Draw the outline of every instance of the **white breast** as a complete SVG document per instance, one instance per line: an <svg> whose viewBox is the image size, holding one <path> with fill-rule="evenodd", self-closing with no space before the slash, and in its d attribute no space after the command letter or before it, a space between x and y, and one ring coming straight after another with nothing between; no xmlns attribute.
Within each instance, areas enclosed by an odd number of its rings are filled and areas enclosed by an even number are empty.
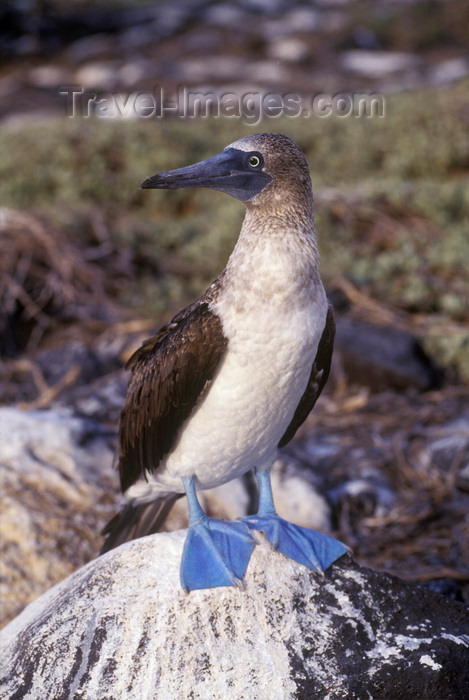
<svg viewBox="0 0 469 700"><path fill-rule="evenodd" d="M222 319L224 334L229 339L227 351L209 391L182 431L177 445L155 474L149 475L149 486L160 491L181 491L181 476L195 475L198 488L211 488L230 480L252 468L268 469L275 459L278 443L290 422L307 384L325 322L327 307L325 293L316 271L305 265L298 275L298 266L277 238L273 237L268 245L264 245L237 263L237 275L232 275L219 298L211 304L212 309Z"/></svg>

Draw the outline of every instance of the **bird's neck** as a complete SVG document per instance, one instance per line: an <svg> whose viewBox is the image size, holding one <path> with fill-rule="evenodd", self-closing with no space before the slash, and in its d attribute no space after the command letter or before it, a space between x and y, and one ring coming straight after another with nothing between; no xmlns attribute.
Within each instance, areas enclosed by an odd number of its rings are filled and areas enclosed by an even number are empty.
<svg viewBox="0 0 469 700"><path fill-rule="evenodd" d="M299 207L294 204L290 206L288 201L272 201L270 207L248 207L238 240L229 261L228 265L237 264L248 254L260 258L258 264L262 263L263 256L267 250L276 250L278 255L290 258L293 264L299 269L303 264L310 268L319 268L319 258L312 206L308 206L308 201Z"/></svg>
<svg viewBox="0 0 469 700"><path fill-rule="evenodd" d="M308 303L318 288L322 289L319 273L319 261L312 209L304 206L300 211L298 207L287 207L284 202L282 206L273 207L268 211L256 207L248 208L237 243L231 255L223 275L223 286L235 299L252 297L254 304L256 298L275 302L289 304L292 297L296 297L299 303Z"/></svg>

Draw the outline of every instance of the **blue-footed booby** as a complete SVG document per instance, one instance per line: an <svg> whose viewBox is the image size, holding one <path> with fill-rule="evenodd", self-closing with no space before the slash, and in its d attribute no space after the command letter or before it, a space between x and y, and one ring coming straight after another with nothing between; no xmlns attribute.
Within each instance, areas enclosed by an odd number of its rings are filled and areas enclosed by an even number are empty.
<svg viewBox="0 0 469 700"><path fill-rule="evenodd" d="M184 590L241 584L255 543L251 530L262 531L274 549L316 571L323 571L349 548L323 533L291 524L277 515L273 501L269 471L280 447L289 442L312 409L328 378L335 330L333 313L319 275L319 260L313 215L313 197L309 169L304 154L291 139L281 134L263 133L237 139L216 156L193 165L153 175L144 181L140 188L174 189L185 187L201 187L219 190L243 201L247 211L237 242L224 270L200 298L183 310L135 352L127 365L132 372L120 419L118 458L121 485L129 504L107 525L104 552L129 539L157 531L177 497L187 494L190 524L182 556L180 578ZM254 469L260 490L258 513L230 522L207 517L198 500L196 491L215 487Z"/></svg>

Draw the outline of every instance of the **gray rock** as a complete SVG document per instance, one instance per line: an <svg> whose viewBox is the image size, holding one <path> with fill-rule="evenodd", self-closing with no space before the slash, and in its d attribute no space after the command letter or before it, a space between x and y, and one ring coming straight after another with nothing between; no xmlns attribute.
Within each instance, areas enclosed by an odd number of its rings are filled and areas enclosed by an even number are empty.
<svg viewBox="0 0 469 700"><path fill-rule="evenodd" d="M209 5L206 9L204 16L205 22L210 25L218 26L222 27L229 26L240 28L246 20L245 14L241 8L231 4L225 3L220 3L215 5Z"/></svg>
<svg viewBox="0 0 469 700"><path fill-rule="evenodd" d="M292 35L297 32L313 32L318 31L321 27L321 13L310 7L299 7L290 10L283 18L284 21L289 31Z"/></svg>
<svg viewBox="0 0 469 700"><path fill-rule="evenodd" d="M395 504L396 494L388 485L384 484L382 475L378 473L375 479L369 478L358 478L347 481L330 490L328 494L331 501L335 505L339 512L346 507L349 520L361 520L367 517L383 517L389 514L390 510Z"/></svg>
<svg viewBox="0 0 469 700"><path fill-rule="evenodd" d="M441 373L431 362L424 352L416 337L410 333L389 325L377 325L345 317L338 317L335 350L340 358L343 370L349 381L368 386L374 391L384 390L390 388L401 390L412 387L421 390L439 386L441 382Z"/></svg>
<svg viewBox="0 0 469 700"><path fill-rule="evenodd" d="M435 85L445 85L454 81L461 79L469 74L469 60L463 56L462 58L458 58L445 60L439 63L430 70L430 82Z"/></svg>
<svg viewBox="0 0 469 700"><path fill-rule="evenodd" d="M249 67L249 72L255 81L264 82L271 84L278 84L287 79L287 72L281 64L274 60L258 60L254 65Z"/></svg>
<svg viewBox="0 0 469 700"><path fill-rule="evenodd" d="M287 4L284 0L242 0L241 5L245 7L249 12L256 13L262 13L268 15L273 15L278 13L284 11Z"/></svg>
<svg viewBox="0 0 469 700"><path fill-rule="evenodd" d="M0 569L0 624L14 616L29 602L95 555L101 545L100 530L116 508L112 494L118 479L112 467L113 452L108 433L93 421L80 419L67 409L25 412L14 408L0 408L0 507L2 531Z"/></svg>
<svg viewBox="0 0 469 700"><path fill-rule="evenodd" d="M79 67L75 72L73 78L74 82L86 90L98 90L107 91L115 88L117 84L117 72L119 65L117 61L112 60L110 61L99 61L89 62Z"/></svg>
<svg viewBox="0 0 469 700"><path fill-rule="evenodd" d="M277 60L295 63L304 59L309 55L309 48L307 43L303 40L292 38L282 38L270 44L267 49L267 53L270 58Z"/></svg>
<svg viewBox="0 0 469 700"><path fill-rule="evenodd" d="M448 474L449 479L454 478L456 486L462 490L469 492L469 411L466 410L460 414L458 418L447 421L434 427L431 434L431 438L422 450L420 460L423 467L429 470L433 464L437 464L439 468Z"/></svg>
<svg viewBox="0 0 469 700"><path fill-rule="evenodd" d="M362 698L394 700L399 698L458 699L469 697L469 613L465 606L387 575L360 568L345 556L322 577L274 552L262 541L255 550L246 575L245 590L222 588L183 593L179 585L178 570L185 531L156 535L128 543L88 564L38 599L0 633L1 698L62 700L68 698L131 700L186 698L256 698L260 700Z"/></svg>
<svg viewBox="0 0 469 700"><path fill-rule="evenodd" d="M110 36L103 33L83 37L72 42L66 50L65 54L71 61L76 62L93 59L97 57L103 56L112 51L113 48Z"/></svg>
<svg viewBox="0 0 469 700"><path fill-rule="evenodd" d="M56 89L58 85L65 85L68 81L68 73L64 68L56 66L38 66L29 70L28 77L29 83L34 86L43 89Z"/></svg>
<svg viewBox="0 0 469 700"><path fill-rule="evenodd" d="M409 71L416 69L419 65L419 61L417 57L411 53L399 52L393 52L371 51L357 49L343 52L340 57L339 63L342 69L363 76L373 78L379 78L397 73Z"/></svg>

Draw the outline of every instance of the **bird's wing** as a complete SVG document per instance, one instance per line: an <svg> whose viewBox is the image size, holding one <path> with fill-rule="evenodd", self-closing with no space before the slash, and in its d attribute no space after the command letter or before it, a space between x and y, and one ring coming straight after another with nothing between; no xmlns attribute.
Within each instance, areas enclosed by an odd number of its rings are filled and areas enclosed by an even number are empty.
<svg viewBox="0 0 469 700"><path fill-rule="evenodd" d="M218 316L209 310L209 299L202 297L177 315L154 336L145 342L130 359L127 366L132 372L120 420L118 464L122 490L126 489L149 472L157 470L159 463L172 449L177 439L181 426L208 389L225 350L228 341L223 334L222 325Z"/></svg>
<svg viewBox="0 0 469 700"><path fill-rule="evenodd" d="M317 352L306 389L298 405L291 422L286 430L277 446L282 447L288 443L293 437L298 429L304 422L314 406L326 383L329 375L331 363L335 333L335 323L333 309L331 305L329 305L324 329L319 343Z"/></svg>

